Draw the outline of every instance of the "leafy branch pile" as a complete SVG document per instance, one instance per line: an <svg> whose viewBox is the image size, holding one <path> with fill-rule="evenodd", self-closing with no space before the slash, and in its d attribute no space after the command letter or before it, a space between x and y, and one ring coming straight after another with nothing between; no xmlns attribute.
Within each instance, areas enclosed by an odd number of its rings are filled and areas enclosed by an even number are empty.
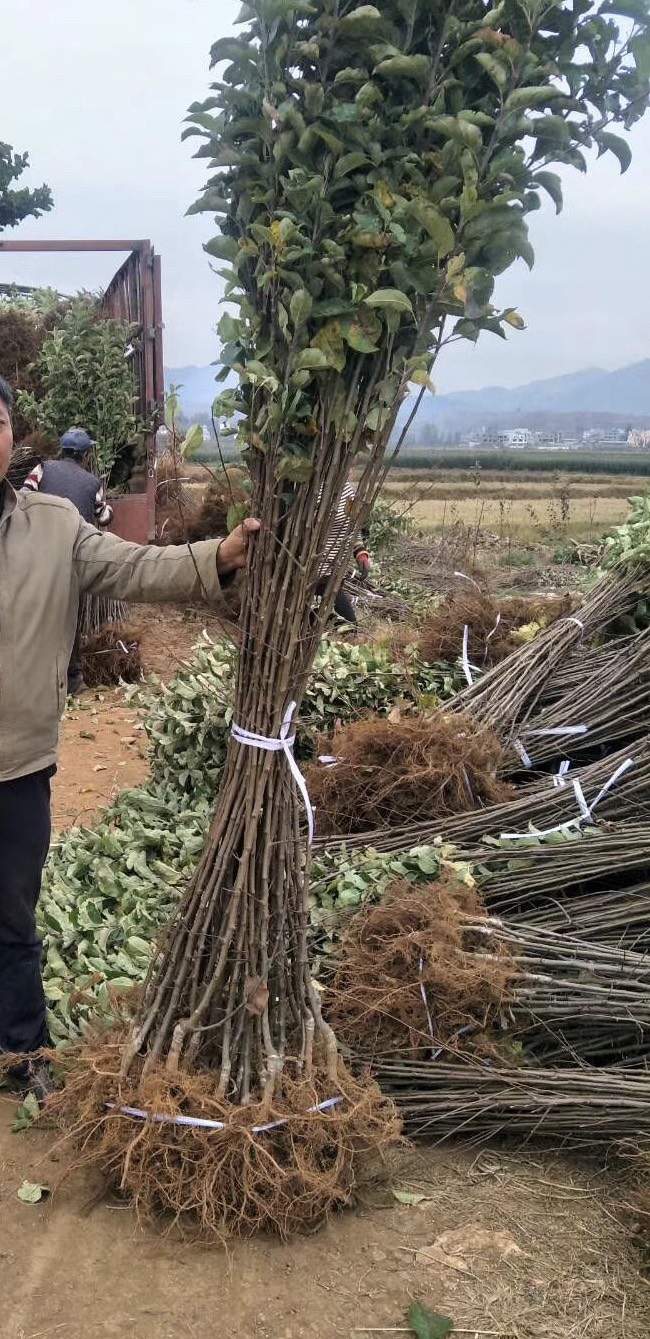
<svg viewBox="0 0 650 1339"><path fill-rule="evenodd" d="M192 661L167 685L146 698L147 720L152 776L158 793L173 804L182 793L194 801L213 800L223 768L232 718L234 651L225 643L212 644L207 638L197 647ZM316 655L300 711L296 755L300 759L314 757L317 734L331 734L337 723L355 720L367 713L387 714L398 700L415 707L423 696L430 702L451 699L460 683L458 672L445 664L423 665L412 650L399 661L392 660L388 652L376 646L353 645L324 640Z"/></svg>
<svg viewBox="0 0 650 1339"><path fill-rule="evenodd" d="M135 328L126 322L100 315L93 300L81 296L65 305L62 317L46 335L35 361L40 389L21 391L17 397L18 409L33 429L42 432L55 442L71 426L84 426L97 442L95 461L98 474L107 482L119 473L118 462L137 441L143 429L136 412L137 393L132 363L126 355Z"/></svg>
<svg viewBox="0 0 650 1339"><path fill-rule="evenodd" d="M604 556L605 567L624 565L630 568L648 563L650 559L650 496L645 494L631 497L630 502L632 510L624 523L614 529L613 533L606 538Z"/></svg>

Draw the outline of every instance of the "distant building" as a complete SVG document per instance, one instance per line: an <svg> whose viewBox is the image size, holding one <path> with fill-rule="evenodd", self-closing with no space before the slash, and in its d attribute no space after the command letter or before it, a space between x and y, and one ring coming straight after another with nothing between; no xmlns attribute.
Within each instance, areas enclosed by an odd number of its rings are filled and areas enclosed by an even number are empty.
<svg viewBox="0 0 650 1339"><path fill-rule="evenodd" d="M628 435L627 439L627 443L631 448L639 449L650 450L650 430L646 430L632 429Z"/></svg>
<svg viewBox="0 0 650 1339"><path fill-rule="evenodd" d="M571 444L560 431L543 430L534 433L536 445L541 448L543 447L569 445Z"/></svg>
<svg viewBox="0 0 650 1339"><path fill-rule="evenodd" d="M534 435L530 429L526 428L517 428L498 432L498 445L502 447L514 449L523 449L534 444Z"/></svg>

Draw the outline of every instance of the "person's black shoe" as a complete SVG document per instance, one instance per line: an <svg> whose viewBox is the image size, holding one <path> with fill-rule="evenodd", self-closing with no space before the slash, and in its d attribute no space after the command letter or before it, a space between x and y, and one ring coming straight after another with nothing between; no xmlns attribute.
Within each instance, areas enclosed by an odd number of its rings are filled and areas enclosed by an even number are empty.
<svg viewBox="0 0 650 1339"><path fill-rule="evenodd" d="M8 1089L23 1096L32 1093L41 1108L45 1105L46 1101L57 1089L58 1085L52 1073L50 1065L42 1060L37 1059L15 1067L6 1074Z"/></svg>
<svg viewBox="0 0 650 1339"><path fill-rule="evenodd" d="M77 674L68 678L67 690L68 696L77 697L81 695L88 689L83 678L82 674Z"/></svg>

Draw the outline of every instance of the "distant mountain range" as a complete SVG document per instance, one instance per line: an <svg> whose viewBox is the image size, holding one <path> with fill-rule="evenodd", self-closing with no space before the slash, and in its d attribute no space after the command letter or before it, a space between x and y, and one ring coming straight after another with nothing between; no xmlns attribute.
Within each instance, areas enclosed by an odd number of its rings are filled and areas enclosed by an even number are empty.
<svg viewBox="0 0 650 1339"><path fill-rule="evenodd" d="M624 427L629 423L650 425L650 358L641 362L610 372L600 368L591 368L510 389L496 386L478 390L425 397L415 425L415 435L421 437L431 428L441 433L477 431L484 427L508 428L526 425L534 428L553 427L577 430L617 423ZM165 369L166 384L181 385L179 396L184 413L189 417L208 413L218 388L214 380L216 367L190 367Z"/></svg>

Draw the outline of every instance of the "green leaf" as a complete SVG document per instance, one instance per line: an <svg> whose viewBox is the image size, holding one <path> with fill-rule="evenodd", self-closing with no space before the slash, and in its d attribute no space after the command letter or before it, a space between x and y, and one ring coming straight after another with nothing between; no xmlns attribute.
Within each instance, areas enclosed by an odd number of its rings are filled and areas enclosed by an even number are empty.
<svg viewBox="0 0 650 1339"><path fill-rule="evenodd" d="M360 151L355 151L343 155L337 162L334 171L334 180L342 179L350 173L368 164L368 156L364 153Z"/></svg>
<svg viewBox="0 0 650 1339"><path fill-rule="evenodd" d="M423 1194L409 1192L392 1188L392 1193L395 1200L402 1205L411 1206L416 1206L425 1201L427 1197Z"/></svg>
<svg viewBox="0 0 650 1339"><path fill-rule="evenodd" d="M193 424L188 430L184 438L180 448L181 454L184 459L189 459L199 450L204 446L204 434L202 426L198 424Z"/></svg>
<svg viewBox="0 0 650 1339"><path fill-rule="evenodd" d="M516 330L524 330L526 327L525 322L519 312L512 308L508 308L501 314L501 318Z"/></svg>
<svg viewBox="0 0 650 1339"><path fill-rule="evenodd" d="M241 324L230 312L225 312L220 319L218 326L218 334L223 343L237 343L239 338L241 328Z"/></svg>
<svg viewBox="0 0 650 1339"><path fill-rule="evenodd" d="M399 290L390 288L385 288L378 290L364 299L366 305L378 309L387 309L408 314L413 317L412 305L407 295Z"/></svg>
<svg viewBox="0 0 650 1339"><path fill-rule="evenodd" d="M227 530L229 534L239 526L246 519L250 516L250 505L246 502L242 502L231 505L227 512L226 523Z"/></svg>
<svg viewBox="0 0 650 1339"><path fill-rule="evenodd" d="M427 232L436 247L439 257L447 256L455 244L455 237L453 228L447 218L433 206L416 202L412 207L412 212Z"/></svg>
<svg viewBox="0 0 650 1339"><path fill-rule="evenodd" d="M339 27L347 37L348 28L357 28L362 27L366 28L370 31L374 31L378 22L381 23L382 16L379 10L373 5L366 4L358 7L342 17L339 21Z"/></svg>
<svg viewBox="0 0 650 1339"><path fill-rule="evenodd" d="M499 61L495 56L485 52L480 52L476 54L475 59L490 76L499 89L503 89L507 83L508 77L508 71Z"/></svg>
<svg viewBox="0 0 650 1339"><path fill-rule="evenodd" d="M632 40L630 44L637 72L640 78L644 80L650 79L650 39L647 35ZM643 0L643 3L647 19L647 7L646 0Z"/></svg>
<svg viewBox="0 0 650 1339"><path fill-rule="evenodd" d="M322 370L327 369L330 365L327 355L321 348L315 347L310 347L305 349L300 353L296 362L296 370Z"/></svg>
<svg viewBox="0 0 650 1339"><path fill-rule="evenodd" d="M435 385L431 379L426 369L416 368L409 376L409 382L416 385L426 387L431 393L435 393Z"/></svg>
<svg viewBox="0 0 650 1339"><path fill-rule="evenodd" d="M301 288L292 294L290 305L290 314L295 329L297 329L306 322L312 311L313 301L312 297L305 288Z"/></svg>
<svg viewBox="0 0 650 1339"><path fill-rule="evenodd" d="M563 205L563 196L561 180L557 174L546 171L541 171L536 173L534 179L535 185L540 186L547 191L554 203L558 214L561 212Z"/></svg>
<svg viewBox="0 0 650 1339"><path fill-rule="evenodd" d="M439 857L437 853L433 848L427 847L415 848L412 853L417 861L418 866L422 873L429 875L434 875L438 873L439 867Z"/></svg>
<svg viewBox="0 0 650 1339"><path fill-rule="evenodd" d="M25 1203L32 1204L40 1202L45 1195L49 1194L49 1188L43 1185L24 1180L17 1193L18 1199Z"/></svg>
<svg viewBox="0 0 650 1339"><path fill-rule="evenodd" d="M382 324L380 318L372 311L361 306L355 315L343 320L342 327L345 338L351 348L358 352L365 353L372 353L377 352L378 344L382 334Z"/></svg>
<svg viewBox="0 0 650 1339"><path fill-rule="evenodd" d="M343 331L340 322L334 319L327 322L312 339L312 348L319 349L325 355L327 366L332 367L337 371L341 372L345 369L346 359Z"/></svg>
<svg viewBox="0 0 650 1339"><path fill-rule="evenodd" d="M453 1332L453 1324L452 1320L438 1313L434 1313L415 1300L408 1309L406 1318L417 1339L446 1339Z"/></svg>
<svg viewBox="0 0 650 1339"><path fill-rule="evenodd" d="M225 37L216 41L211 47L210 58L211 68L223 61L237 61L243 58L249 58L249 49L247 43L235 38Z"/></svg>
<svg viewBox="0 0 650 1339"><path fill-rule="evenodd" d="M301 483L305 483L309 481L311 477L313 469L313 465L311 460L305 457L293 456L286 455L279 460L277 475L278 479L286 479L292 482Z"/></svg>
<svg viewBox="0 0 650 1339"><path fill-rule="evenodd" d="M208 254L214 258L227 261L234 261L238 255L238 245L234 238L221 235L214 238L205 243L203 248Z"/></svg>
<svg viewBox="0 0 650 1339"><path fill-rule="evenodd" d="M504 107L506 113L544 106L550 102L555 102L557 98L556 90L549 84L541 86L532 86L520 88L513 91L506 100Z"/></svg>
<svg viewBox="0 0 650 1339"><path fill-rule="evenodd" d="M33 1092L28 1092L25 1097L22 1103L17 1106L14 1121L11 1126L12 1132L16 1133L21 1132L32 1127L41 1114L37 1098ZM48 988L48 1000L52 1000L53 996L50 988Z"/></svg>
<svg viewBox="0 0 650 1339"><path fill-rule="evenodd" d="M393 56L381 61L376 65L373 73L383 75L388 78L400 78L414 79L421 83L425 83L429 76L431 65L430 57L420 54L411 56L401 55Z"/></svg>
<svg viewBox="0 0 650 1339"><path fill-rule="evenodd" d="M605 152L612 152L618 160L623 174L628 169L632 160L632 153L629 144L622 138L609 132L600 132L597 137L598 147L598 156L600 156Z"/></svg>

